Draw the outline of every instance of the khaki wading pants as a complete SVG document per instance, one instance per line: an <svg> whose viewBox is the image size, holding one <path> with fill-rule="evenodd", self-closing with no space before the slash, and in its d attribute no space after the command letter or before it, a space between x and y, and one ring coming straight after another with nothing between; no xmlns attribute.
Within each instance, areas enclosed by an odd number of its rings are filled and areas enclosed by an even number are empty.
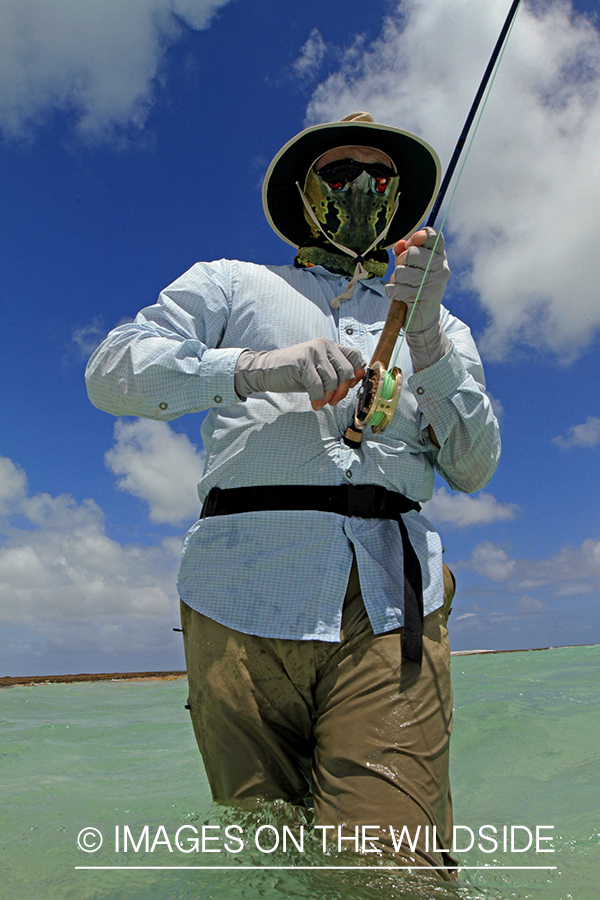
<svg viewBox="0 0 600 900"><path fill-rule="evenodd" d="M363 603L355 560L344 604L340 642L270 639L243 634L219 624L180 603L189 689L189 701L192 723L215 801L285 800L298 805L313 794L316 824L336 826L329 834L337 838L337 825L344 824L342 834L355 836L355 826L371 826L366 839L393 856L395 863L437 867L456 864L448 854L433 850L452 847L452 812L448 770L452 712L449 641L446 624L454 592L454 578L444 566L445 605L424 618L422 668L401 658L402 629L374 636ZM414 855L404 840L400 851L395 853L390 826L398 838L404 825L412 842L420 834ZM432 827L436 825L437 841L434 845Z"/></svg>

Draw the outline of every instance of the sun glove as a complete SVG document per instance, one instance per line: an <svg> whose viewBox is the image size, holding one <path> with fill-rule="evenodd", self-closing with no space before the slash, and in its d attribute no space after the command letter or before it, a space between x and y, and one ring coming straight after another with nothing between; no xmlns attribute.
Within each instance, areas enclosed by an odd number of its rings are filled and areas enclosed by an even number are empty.
<svg viewBox="0 0 600 900"><path fill-rule="evenodd" d="M353 347L342 346L323 338L318 338L283 349L270 351L243 351L237 361L234 376L234 388L239 397L243 399L254 393L268 391L276 393L307 392L311 401L323 399L326 392L334 391L344 382L355 379L354 372L365 364L359 351Z"/></svg>
<svg viewBox="0 0 600 900"><path fill-rule="evenodd" d="M390 300L403 301L408 307L405 320L406 338L414 369L418 371L432 365L444 356L451 348L451 344L441 324L440 317L441 303L450 272L445 252L443 235L440 233L434 253L433 248L436 242L436 233L432 228L426 227L427 236L422 246L410 246L406 252L405 264L396 266L393 277L393 283L386 286L386 293ZM427 276L412 316L411 315L424 273L431 258L431 263L427 272Z"/></svg>

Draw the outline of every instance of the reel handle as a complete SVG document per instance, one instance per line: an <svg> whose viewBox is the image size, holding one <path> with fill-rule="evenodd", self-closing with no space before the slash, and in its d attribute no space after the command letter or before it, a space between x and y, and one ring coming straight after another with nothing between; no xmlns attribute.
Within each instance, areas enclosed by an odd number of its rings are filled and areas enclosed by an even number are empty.
<svg viewBox="0 0 600 900"><path fill-rule="evenodd" d="M376 362L380 363L385 370L388 366L400 331L405 321L408 306L402 301L392 301L381 335L363 380L362 387L363 394L366 389L366 383L370 375L370 371ZM347 428L343 438L345 444L356 449L360 447L362 440L364 424L360 424L355 414L354 424Z"/></svg>

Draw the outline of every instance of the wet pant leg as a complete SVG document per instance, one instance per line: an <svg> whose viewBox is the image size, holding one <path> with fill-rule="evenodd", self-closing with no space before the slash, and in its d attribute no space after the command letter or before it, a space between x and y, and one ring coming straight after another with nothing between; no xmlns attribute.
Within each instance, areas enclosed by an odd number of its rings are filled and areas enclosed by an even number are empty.
<svg viewBox="0 0 600 900"><path fill-rule="evenodd" d="M344 603L341 642L295 641L247 636L207 618L181 603L192 722L214 798L221 801L284 800L299 804L312 793L317 824L336 826L329 833L337 838L337 826L343 824L344 836L356 835L356 826L370 826L368 840L400 861L414 861L416 865L445 866L453 861L438 848L450 848L452 813L448 772L452 709L449 648L446 621L454 589L451 577L445 577L446 593L444 606L424 619L423 667L401 660L402 629L374 636L365 610L355 564ZM406 836L400 849L395 849L403 828ZM415 847L413 852L407 844L408 837ZM433 844L433 825L438 842Z"/></svg>

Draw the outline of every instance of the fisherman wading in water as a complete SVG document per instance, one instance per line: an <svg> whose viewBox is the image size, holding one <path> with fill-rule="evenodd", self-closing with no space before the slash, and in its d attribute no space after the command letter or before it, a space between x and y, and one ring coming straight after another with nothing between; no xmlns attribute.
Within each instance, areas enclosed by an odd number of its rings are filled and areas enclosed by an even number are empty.
<svg viewBox="0 0 600 900"><path fill-rule="evenodd" d="M209 409L201 430L207 458L199 489L203 512L184 540L179 580L191 719L215 800L312 802L316 824L339 826L351 837L359 826L370 826L369 840L389 863L430 867L441 878L450 878L452 839L452 813L448 772L452 709L447 619L454 590L437 531L420 513L420 504L431 499L436 469L454 491L473 492L487 485L499 458L499 430L484 389L483 369L469 329L441 305L449 270L442 241L431 228L415 232L432 206L439 182L439 162L433 150L417 136L376 122L366 112L304 130L279 151L266 174L263 196L267 218L278 234L297 249L293 266L266 266L227 260L197 264L162 292L156 304L111 332L89 361L87 377L91 402L108 413L167 420ZM350 447L343 437L353 420L358 384L379 340L392 300L412 309L426 267L430 266L397 361L405 377L397 407L384 431L365 430L360 443ZM404 827L418 839L415 849L395 850L392 835ZM392 285L384 284L390 246L397 261ZM437 847L424 838L437 827Z"/></svg>

